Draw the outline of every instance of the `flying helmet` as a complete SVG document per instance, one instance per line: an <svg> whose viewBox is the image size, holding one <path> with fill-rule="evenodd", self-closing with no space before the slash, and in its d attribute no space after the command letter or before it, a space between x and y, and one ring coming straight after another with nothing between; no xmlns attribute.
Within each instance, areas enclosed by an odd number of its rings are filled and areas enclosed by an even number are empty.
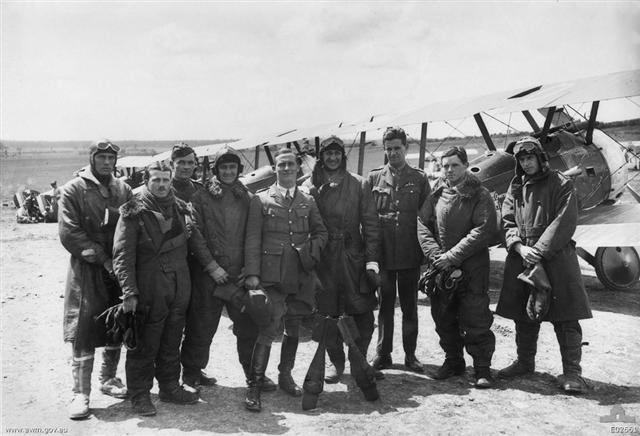
<svg viewBox="0 0 640 436"><path fill-rule="evenodd" d="M226 145L218 151L213 157L212 173L216 176L218 176L218 166L223 163L236 163L238 166L238 176L243 173L244 167L241 162L241 158L238 152L232 148Z"/></svg>
<svg viewBox="0 0 640 436"><path fill-rule="evenodd" d="M516 173L521 175L522 171L518 158L520 156L529 154L537 157L541 170L544 171L549 167L548 163L549 159L540 142L537 138L530 136L524 136L508 147L507 152L511 151L515 158Z"/></svg>
<svg viewBox="0 0 640 436"><path fill-rule="evenodd" d="M121 148L107 139L100 139L95 141L90 145L89 150L89 161L92 168L94 165L94 158L96 154L103 153L111 153L116 155L116 159Z"/></svg>

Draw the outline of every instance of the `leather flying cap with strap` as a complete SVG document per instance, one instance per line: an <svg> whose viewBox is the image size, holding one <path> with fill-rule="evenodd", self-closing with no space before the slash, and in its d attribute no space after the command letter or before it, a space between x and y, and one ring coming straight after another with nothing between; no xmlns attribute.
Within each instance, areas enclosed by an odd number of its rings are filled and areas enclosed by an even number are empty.
<svg viewBox="0 0 640 436"><path fill-rule="evenodd" d="M102 139L93 142L90 146L90 155L94 155L100 152L110 152L116 154L120 151L120 147L113 143L107 139Z"/></svg>
<svg viewBox="0 0 640 436"><path fill-rule="evenodd" d="M519 139L515 144L513 148L513 153L516 157L520 154L536 154L536 152L543 152L542 147L538 139L530 136L526 136Z"/></svg>
<svg viewBox="0 0 640 436"><path fill-rule="evenodd" d="M320 144L319 152L321 153L327 150L333 149L342 151L344 153L345 148L344 143L339 137L333 135L323 140Z"/></svg>

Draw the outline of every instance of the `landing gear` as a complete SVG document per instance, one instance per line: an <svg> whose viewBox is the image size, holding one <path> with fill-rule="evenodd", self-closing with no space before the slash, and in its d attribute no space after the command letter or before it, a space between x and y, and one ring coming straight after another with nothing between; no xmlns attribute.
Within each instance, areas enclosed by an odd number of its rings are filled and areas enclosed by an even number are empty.
<svg viewBox="0 0 640 436"><path fill-rule="evenodd" d="M637 283L640 278L640 258L637 251L634 247L599 247L596 252L593 264L598 278L607 289L618 291L623 291L627 290Z"/></svg>

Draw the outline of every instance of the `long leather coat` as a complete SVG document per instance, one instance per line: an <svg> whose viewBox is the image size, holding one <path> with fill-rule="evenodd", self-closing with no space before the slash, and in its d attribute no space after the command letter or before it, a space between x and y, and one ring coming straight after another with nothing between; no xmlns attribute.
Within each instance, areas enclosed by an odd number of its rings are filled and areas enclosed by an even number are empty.
<svg viewBox="0 0 640 436"><path fill-rule="evenodd" d="M335 316L344 314L359 314L373 310L377 304L376 295L368 290L364 274L366 262L378 262L380 243L378 217L368 181L357 175L345 171L341 183L325 183L317 182L318 187L312 183L312 179L308 179L303 186L315 199L329 234L329 238L317 267L317 274L322 286L318 296L318 309L320 313Z"/></svg>
<svg viewBox="0 0 640 436"><path fill-rule="evenodd" d="M62 244L71 254L65 291L63 331L65 341L74 342L77 349L86 349L106 345L106 332L94 319L112 305L117 304L120 293L115 281L109 277L103 265L111 256L115 226L118 216L118 208L131 198L131 189L127 184L116 178L112 178L108 187L101 184L93 175L90 170L85 170L63 187L59 205L59 236ZM89 263L82 258L81 251L92 248L96 254L96 263ZM108 218L105 224L105 214Z"/></svg>
<svg viewBox="0 0 640 436"><path fill-rule="evenodd" d="M245 246L245 274L259 276L263 286L272 286L286 294L297 294L296 298L307 302L311 307L315 307L315 268L320 259L321 252L327 240L327 231L324 225L317 206L312 196L297 189L291 205L287 205L287 201L277 189L275 183L267 190L259 193L251 200L250 205Z"/></svg>
<svg viewBox="0 0 640 436"><path fill-rule="evenodd" d="M430 186L426 174L421 170L406 165L395 177L389 164L373 170L368 174L368 179L373 195L380 221L382 245L381 269L392 270L418 268L422 260L422 253L416 237L416 218L418 211L430 192Z"/></svg>
<svg viewBox="0 0 640 436"><path fill-rule="evenodd" d="M431 263L441 254L447 255L454 264L462 267L468 288L472 292L486 292L488 288L490 259L488 247L496 231L496 215L495 204L488 190L482 186L480 181L470 173L465 173L465 179L458 185L450 189L443 179L439 179L434 186L433 192L422 207L418 215L418 237L422 250Z"/></svg>
<svg viewBox="0 0 640 436"><path fill-rule="evenodd" d="M549 310L544 320L553 321L563 321L583 319L592 317L572 237L577 226L577 201L572 182L555 171L547 170L541 175L523 180L521 174L517 175L511 183L502 207L503 226L506 232L506 245L508 253L505 263L504 280L497 308L496 313L504 317L516 320L529 320L524 309L529 293L524 284L516 278L524 269L522 258L512 249L516 242L538 249L542 254L542 264L549 278L552 288L552 297Z"/></svg>

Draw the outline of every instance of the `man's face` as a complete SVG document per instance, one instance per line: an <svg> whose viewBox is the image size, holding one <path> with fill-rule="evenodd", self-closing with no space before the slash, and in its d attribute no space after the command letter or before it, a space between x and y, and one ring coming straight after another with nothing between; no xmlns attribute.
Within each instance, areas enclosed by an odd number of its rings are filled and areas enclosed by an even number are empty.
<svg viewBox="0 0 640 436"><path fill-rule="evenodd" d="M174 178L178 180L185 180L191 178L195 169L196 165L196 161L195 154L191 153L189 155L177 158L171 162L174 172Z"/></svg>
<svg viewBox="0 0 640 436"><path fill-rule="evenodd" d="M222 163L218 165L218 177L221 182L225 184L230 184L234 183L237 178L238 174L238 164L235 162L225 162L227 163Z"/></svg>
<svg viewBox="0 0 640 436"><path fill-rule="evenodd" d="M459 183L463 178L465 174L468 164L463 163L458 156L455 155L451 156L443 157L442 162L443 173L450 186L453 186Z"/></svg>
<svg viewBox="0 0 640 436"><path fill-rule="evenodd" d="M152 194L157 197L162 198L166 197L171 189L171 171L151 170L149 176L147 187Z"/></svg>
<svg viewBox="0 0 640 436"><path fill-rule="evenodd" d="M536 155L532 154L523 154L517 158L520 165L525 173L530 176L537 174L540 170L540 164Z"/></svg>
<svg viewBox="0 0 640 436"><path fill-rule="evenodd" d="M276 157L276 173L278 184L287 188L294 187L296 183L299 166L296 161L295 155L291 153L287 153Z"/></svg>
<svg viewBox="0 0 640 436"><path fill-rule="evenodd" d="M334 149L325 150L322 154L322 160L324 167L330 171L334 171L340 168L342 161L342 151Z"/></svg>
<svg viewBox="0 0 640 436"><path fill-rule="evenodd" d="M99 174L103 176L108 176L114 171L117 158L116 154L108 152L100 152L95 154L93 158L95 171Z"/></svg>
<svg viewBox="0 0 640 436"><path fill-rule="evenodd" d="M384 143L384 147L387 158L390 165L396 168L402 167L406 163L406 159L407 147L403 144L401 139L385 140Z"/></svg>

